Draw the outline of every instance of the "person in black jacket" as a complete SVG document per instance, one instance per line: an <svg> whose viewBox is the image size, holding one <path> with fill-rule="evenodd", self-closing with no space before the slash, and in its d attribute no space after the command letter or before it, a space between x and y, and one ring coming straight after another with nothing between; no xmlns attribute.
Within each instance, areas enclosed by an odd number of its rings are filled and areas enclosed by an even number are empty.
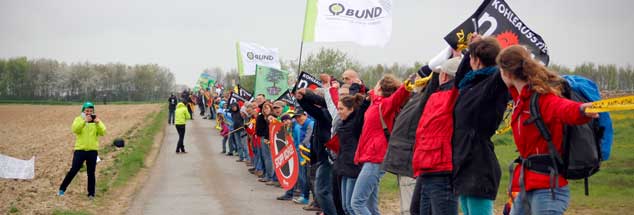
<svg viewBox="0 0 634 215"><path fill-rule="evenodd" d="M320 207L326 215L336 215L337 212L332 193L332 165L328 157L325 146L326 143L331 137L332 117L328 111L325 98L305 89L298 89L296 95L299 104L309 115L315 119L314 127L312 136L311 151L311 165L317 166L317 169L315 183L315 196Z"/></svg>
<svg viewBox="0 0 634 215"><path fill-rule="evenodd" d="M261 112L258 116L256 120L256 135L260 138L261 142L261 148L260 158L264 166L263 171L264 177L257 180L263 182L268 182L277 180L273 174L271 155L269 145L269 124L266 118L271 115L273 109L271 102L264 102L261 106Z"/></svg>
<svg viewBox="0 0 634 215"><path fill-rule="evenodd" d="M508 92L495 63L496 58L500 51L500 46L497 40L489 37L475 40L469 44L469 53L465 54L457 73L455 81L459 90L459 95L454 107L454 131L452 140L453 180L455 193L459 196L460 204L464 215L477 214L492 214L494 201L498 191L501 174L500 166L494 151L494 146L491 140L503 117L506 105L510 98Z"/></svg>
<svg viewBox="0 0 634 215"><path fill-rule="evenodd" d="M244 144L242 142L243 140L242 135L243 137L245 131L244 128L244 120L240 112L240 108L238 104L233 102L230 106L230 110L231 116L233 123L232 131L235 131L230 135L233 140L234 146L237 151L239 159L235 161L238 162L242 162L246 159L247 155L243 152L245 152L243 148Z"/></svg>
<svg viewBox="0 0 634 215"><path fill-rule="evenodd" d="M365 110L371 103L359 94L341 97L338 103L338 112L341 123L336 131L339 137L340 147L339 153L333 167L336 174L342 176L341 187L341 196L343 208L346 214L354 214L350 203L356 180L361 170L361 166L354 164L354 157L357 147L363 124Z"/></svg>
<svg viewBox="0 0 634 215"><path fill-rule="evenodd" d="M169 110L168 120L168 124L174 124L175 115L175 111L178 100L174 94L172 93L168 100L169 106L168 110Z"/></svg>

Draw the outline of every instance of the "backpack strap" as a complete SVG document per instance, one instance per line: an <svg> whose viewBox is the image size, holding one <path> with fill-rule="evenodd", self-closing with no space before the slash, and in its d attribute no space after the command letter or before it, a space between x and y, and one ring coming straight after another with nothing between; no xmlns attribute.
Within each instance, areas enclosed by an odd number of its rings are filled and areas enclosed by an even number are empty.
<svg viewBox="0 0 634 215"><path fill-rule="evenodd" d="M383 104L379 104L379 117L382 125L383 131L387 141L389 141L390 137L390 133L385 121L383 117L381 105Z"/></svg>
<svg viewBox="0 0 634 215"><path fill-rule="evenodd" d="M559 187L558 179L559 173L559 168L563 162L561 156L557 152L556 148L553 143L551 134L544 122L540 112L539 107L538 101L540 94L535 91L531 96L530 103L529 107L531 116L529 119L524 122L524 125L535 123L535 125L538 129L543 138L547 141L548 145L550 158L552 162L552 167L550 170L550 187L553 200L555 199L554 189ZM519 179L523 181L523 178Z"/></svg>

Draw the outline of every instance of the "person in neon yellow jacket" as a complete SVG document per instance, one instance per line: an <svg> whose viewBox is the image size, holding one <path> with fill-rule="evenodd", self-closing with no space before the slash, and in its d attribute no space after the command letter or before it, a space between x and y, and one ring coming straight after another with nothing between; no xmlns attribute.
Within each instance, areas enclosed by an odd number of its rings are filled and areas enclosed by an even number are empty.
<svg viewBox="0 0 634 215"><path fill-rule="evenodd" d="M184 148L184 138L186 125L186 121L192 118L187 108L183 102L177 104L177 107L175 113L175 126L179 136L178 145L177 143L176 153L186 153L185 149Z"/></svg>
<svg viewBox="0 0 634 215"><path fill-rule="evenodd" d="M59 189L58 195L63 196L67 188L82 166L85 160L86 163L88 182L87 190L89 199L93 199L95 195L95 172L99 145L98 137L106 135L106 125L95 115L94 106L91 102L85 102L82 107L82 112L80 116L76 116L71 127L72 132L76 135L76 139L74 149L73 159L71 168L65 177Z"/></svg>

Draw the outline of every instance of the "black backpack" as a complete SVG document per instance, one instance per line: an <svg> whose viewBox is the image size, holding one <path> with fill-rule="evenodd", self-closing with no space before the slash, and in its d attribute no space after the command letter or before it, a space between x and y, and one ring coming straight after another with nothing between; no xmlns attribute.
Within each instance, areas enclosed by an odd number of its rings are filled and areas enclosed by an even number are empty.
<svg viewBox="0 0 634 215"><path fill-rule="evenodd" d="M530 103L530 111L531 117L524 124L534 123L543 137L548 143L549 152L548 159L540 159L543 161L530 162L532 158L527 158L528 162L527 169L537 169L538 172L543 172L544 168L540 171L539 165L545 165L549 162L542 162L545 160L550 160L548 166L553 167L555 176L560 175L567 179L584 179L585 193L588 196L588 178L599 171L601 162L601 141L603 134L603 127L599 126L598 119L593 119L588 123L581 125L565 125L563 130L562 155L560 156L552 142L552 137L541 116L538 103L539 93L534 93L531 98ZM564 81L562 95L564 97L577 102L589 102L586 98L572 90L568 83Z"/></svg>

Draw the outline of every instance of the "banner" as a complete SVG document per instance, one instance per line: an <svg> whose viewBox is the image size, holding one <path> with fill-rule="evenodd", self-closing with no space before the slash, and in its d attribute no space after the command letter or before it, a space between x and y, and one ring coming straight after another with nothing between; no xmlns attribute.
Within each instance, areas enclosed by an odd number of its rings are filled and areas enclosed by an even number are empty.
<svg viewBox="0 0 634 215"><path fill-rule="evenodd" d="M256 73L255 90L256 95L260 94L264 94L266 98L277 98L284 94L284 90L288 89L288 72L281 70L264 66L257 65Z"/></svg>
<svg viewBox="0 0 634 215"><path fill-rule="evenodd" d="M623 96L625 97L620 97L608 99L601 100L593 102L591 106L584 111L591 113L611 112L615 111L634 110L634 96Z"/></svg>
<svg viewBox="0 0 634 215"><path fill-rule="evenodd" d="M392 0L307 0L303 37L303 41L308 42L353 42L363 46L376 46L383 47L389 42L392 31Z"/></svg>
<svg viewBox="0 0 634 215"><path fill-rule="evenodd" d="M291 132L288 132L283 123L275 120L269 124L270 139L270 143L269 145L276 175L281 186L284 190L289 190L293 188L297 180L299 173L299 160L292 138Z"/></svg>
<svg viewBox="0 0 634 215"><path fill-rule="evenodd" d="M308 73L302 71L298 77L298 80L295 85L292 91L293 92L294 92L298 89L304 88L308 88L313 90L322 87L322 85L321 81Z"/></svg>
<svg viewBox="0 0 634 215"><path fill-rule="evenodd" d="M34 165L35 157L33 157L29 160L24 160L18 159L0 154L0 178L11 179L33 179L35 174Z"/></svg>
<svg viewBox="0 0 634 215"><path fill-rule="evenodd" d="M283 101L287 103L287 104L295 107L299 107L299 104L298 104L296 99L295 98L288 89L283 93L282 92L281 96L276 99L276 101Z"/></svg>
<svg viewBox="0 0 634 215"><path fill-rule="evenodd" d="M497 38L503 48L512 45L521 44L527 47L537 60L541 61L544 65L548 65L549 61L548 49L542 37L532 30L515 14L504 0L485 0L478 8L473 15L460 25L453 30L444 38L452 48L459 50L466 48L471 34L477 32L483 36L493 36Z"/></svg>
<svg viewBox="0 0 634 215"><path fill-rule="evenodd" d="M238 103L239 107L242 107L247 100L236 93L232 92L231 92L229 101L229 105L233 104L234 103Z"/></svg>
<svg viewBox="0 0 634 215"><path fill-rule="evenodd" d="M278 52L279 52L277 48L266 48L254 43L243 42L239 42L235 45L237 46L238 69L239 75L255 75L256 69L256 65L261 65L270 67L280 69L281 67L280 61L278 57Z"/></svg>
<svg viewBox="0 0 634 215"><path fill-rule="evenodd" d="M253 98L253 94L239 85L237 85L238 91L238 95L247 101L249 101Z"/></svg>

